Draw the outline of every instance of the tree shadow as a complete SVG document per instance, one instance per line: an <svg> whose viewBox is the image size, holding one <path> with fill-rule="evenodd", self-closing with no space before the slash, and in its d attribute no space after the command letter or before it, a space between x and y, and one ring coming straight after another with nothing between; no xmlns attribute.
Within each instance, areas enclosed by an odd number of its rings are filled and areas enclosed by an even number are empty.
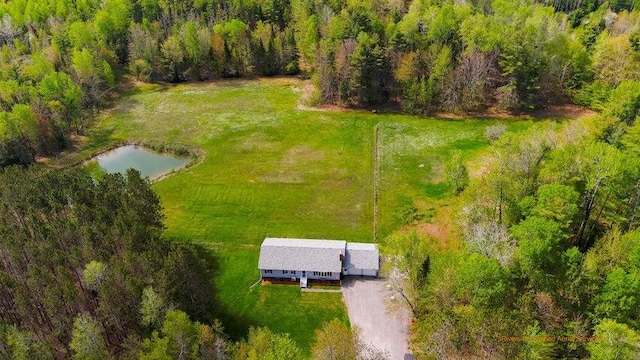
<svg viewBox="0 0 640 360"><path fill-rule="evenodd" d="M209 324L218 319L224 326L224 332L231 340L238 341L244 339L248 334L250 326L258 326L253 321L245 317L235 314L225 307L220 300L217 293L214 281L215 276L219 273L220 267L219 263L214 251L201 244L193 244L199 258L203 260L210 275L210 285L212 290L213 298L208 302L212 308L210 319L206 319Z"/></svg>

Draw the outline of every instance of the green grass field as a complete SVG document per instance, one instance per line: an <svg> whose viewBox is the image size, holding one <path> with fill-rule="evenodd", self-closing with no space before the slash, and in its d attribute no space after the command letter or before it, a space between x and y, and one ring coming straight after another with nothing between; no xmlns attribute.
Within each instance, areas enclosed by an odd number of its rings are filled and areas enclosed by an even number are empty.
<svg viewBox="0 0 640 360"><path fill-rule="evenodd" d="M303 82L293 79L227 81L173 86L145 85L128 90L116 107L105 114L89 135L89 141L75 157L80 158L118 141L133 139L158 140L198 146L206 152L204 163L156 183L153 187L161 198L166 216L166 237L177 240L197 242L212 250L219 263L219 273L214 280L221 304L220 315L229 333L235 337L243 336L250 325L267 326L277 332L287 332L308 352L314 332L323 322L336 317L348 322L340 294L320 293L300 293L297 287L277 285L249 287L259 279L257 268L259 245L265 236L339 239L364 242L373 242L374 132L378 126L379 176L379 239L402 226L402 212L413 205L431 218L447 207L452 190L443 181L443 165L454 149L464 150L465 158L471 162L487 148L488 143L483 137L485 127L500 122L496 120L442 120L395 114L376 114L352 111L345 112L297 110ZM530 127L532 120L501 120L512 132Z"/></svg>

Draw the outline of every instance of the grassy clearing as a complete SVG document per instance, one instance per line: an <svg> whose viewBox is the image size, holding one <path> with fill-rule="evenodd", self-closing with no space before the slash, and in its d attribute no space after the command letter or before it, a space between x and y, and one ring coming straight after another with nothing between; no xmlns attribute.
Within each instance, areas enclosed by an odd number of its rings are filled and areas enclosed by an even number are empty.
<svg viewBox="0 0 640 360"><path fill-rule="evenodd" d="M452 195L452 186L446 182L445 165L455 150L462 150L464 160L471 169L479 157L485 153L490 142L484 138L485 127L503 123L510 132L518 132L530 127L537 121L524 119L516 120L494 119L466 119L456 120L415 118L406 116L393 116L379 122L379 149L381 161L380 168L379 229L382 238L399 227L406 224L410 213L423 222L447 221L449 206L456 200ZM551 121L544 125L552 125Z"/></svg>
<svg viewBox="0 0 640 360"><path fill-rule="evenodd" d="M273 331L287 332L308 352L314 330L333 317L348 321L340 294L322 293L302 293L294 286L273 285L249 287L258 280L257 264L259 245L265 236L341 239L352 241L371 242L373 232L373 178L374 126L379 125L380 179L380 239L403 224L402 213L412 205L427 221L446 213L452 190L443 180L443 164L455 148L464 150L466 159L473 162L489 144L483 139L484 127L502 122L512 131L529 127L532 122L525 120L435 120L395 114L374 114L363 112L337 112L303 111L296 108L303 83L293 79L267 79L269 80L229 81L168 87L144 85L129 90L114 109L104 115L81 150L69 158L80 158L117 141L133 139L155 140L197 146L205 151L206 157L203 163L153 185L164 205L168 238L199 243L211 249L219 263L219 274L214 280L219 293L220 314L231 336L243 336L250 325L269 326Z"/></svg>

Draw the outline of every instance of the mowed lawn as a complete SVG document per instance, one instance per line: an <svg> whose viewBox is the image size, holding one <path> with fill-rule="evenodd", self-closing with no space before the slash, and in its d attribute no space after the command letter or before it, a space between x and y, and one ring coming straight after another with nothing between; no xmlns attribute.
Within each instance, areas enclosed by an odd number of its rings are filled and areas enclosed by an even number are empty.
<svg viewBox="0 0 640 360"><path fill-rule="evenodd" d="M352 111L314 111L296 109L304 83L293 78L255 80L240 80L172 86L142 85L126 92L116 107L105 114L89 136L89 141L80 154L86 154L118 141L135 139L158 140L198 146L206 152L206 159L199 165L154 184L153 188L160 196L166 217L166 237L176 241L188 241L201 244L212 251L219 264L218 274L213 280L218 291L221 317L230 335L236 337L245 336L248 326L267 326L276 332L287 332L308 352L313 340L313 332L324 322L336 318L349 322L339 293L301 293L296 286L257 285L250 289L259 279L257 264L260 244L265 236L337 239L364 242L373 242L374 168L375 131L378 127L379 177L379 240L403 224L402 212L413 206L428 215L426 221L446 207L452 191L444 181L443 166L455 149L463 149L465 159L471 163L487 149L488 143L483 137L486 126L504 122L511 132L528 128L534 122L527 120L442 120L395 114L376 114Z"/></svg>

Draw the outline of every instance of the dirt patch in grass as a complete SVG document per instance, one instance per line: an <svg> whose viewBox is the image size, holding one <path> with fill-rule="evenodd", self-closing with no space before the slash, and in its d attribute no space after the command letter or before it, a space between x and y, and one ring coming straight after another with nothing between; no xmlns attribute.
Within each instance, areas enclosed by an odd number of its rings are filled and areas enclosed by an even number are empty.
<svg viewBox="0 0 640 360"><path fill-rule="evenodd" d="M484 177L488 171L488 169L492 167L496 160L494 154L484 154L479 157L468 163L469 178L474 179Z"/></svg>
<svg viewBox="0 0 640 360"><path fill-rule="evenodd" d="M590 117L598 114L598 113L588 108L582 106L570 104L563 105L559 105L553 106L543 109L537 110L530 114L535 118L562 118L577 119L581 118Z"/></svg>
<svg viewBox="0 0 640 360"><path fill-rule="evenodd" d="M307 145L299 145L290 149L284 156L281 161L281 164L286 167L301 165L306 163L319 161L324 159L325 155L324 151L315 150L311 147Z"/></svg>
<svg viewBox="0 0 640 360"><path fill-rule="evenodd" d="M256 133L250 135L246 137L242 143L238 144L235 148L238 152L244 153L248 153L257 151L262 152L271 152L276 150L280 147L277 143L267 140L263 133Z"/></svg>
<svg viewBox="0 0 640 360"><path fill-rule="evenodd" d="M428 236L433 238L438 241L441 248L445 248L449 247L448 241L451 235L451 226L431 223L423 223L416 226L416 227L419 234Z"/></svg>
<svg viewBox="0 0 640 360"><path fill-rule="evenodd" d="M434 116L440 118L457 119L480 118L493 118L516 119L524 119L528 118L541 119L557 118L576 119L593 116L598 113L586 107L572 104L565 104L563 105L556 105L547 107L547 108L535 110L531 112L525 112L518 114L512 113L496 108L491 108L482 112L465 114L459 114L447 112L438 112L434 113Z"/></svg>
<svg viewBox="0 0 640 360"><path fill-rule="evenodd" d="M270 183L293 184L301 184L304 182L303 177L303 171L292 171L280 170L274 173L264 175L259 178L261 182Z"/></svg>
<svg viewBox="0 0 640 360"><path fill-rule="evenodd" d="M443 182L446 181L445 170L445 164L443 160L435 162L431 163L431 167L430 182L435 183Z"/></svg>

